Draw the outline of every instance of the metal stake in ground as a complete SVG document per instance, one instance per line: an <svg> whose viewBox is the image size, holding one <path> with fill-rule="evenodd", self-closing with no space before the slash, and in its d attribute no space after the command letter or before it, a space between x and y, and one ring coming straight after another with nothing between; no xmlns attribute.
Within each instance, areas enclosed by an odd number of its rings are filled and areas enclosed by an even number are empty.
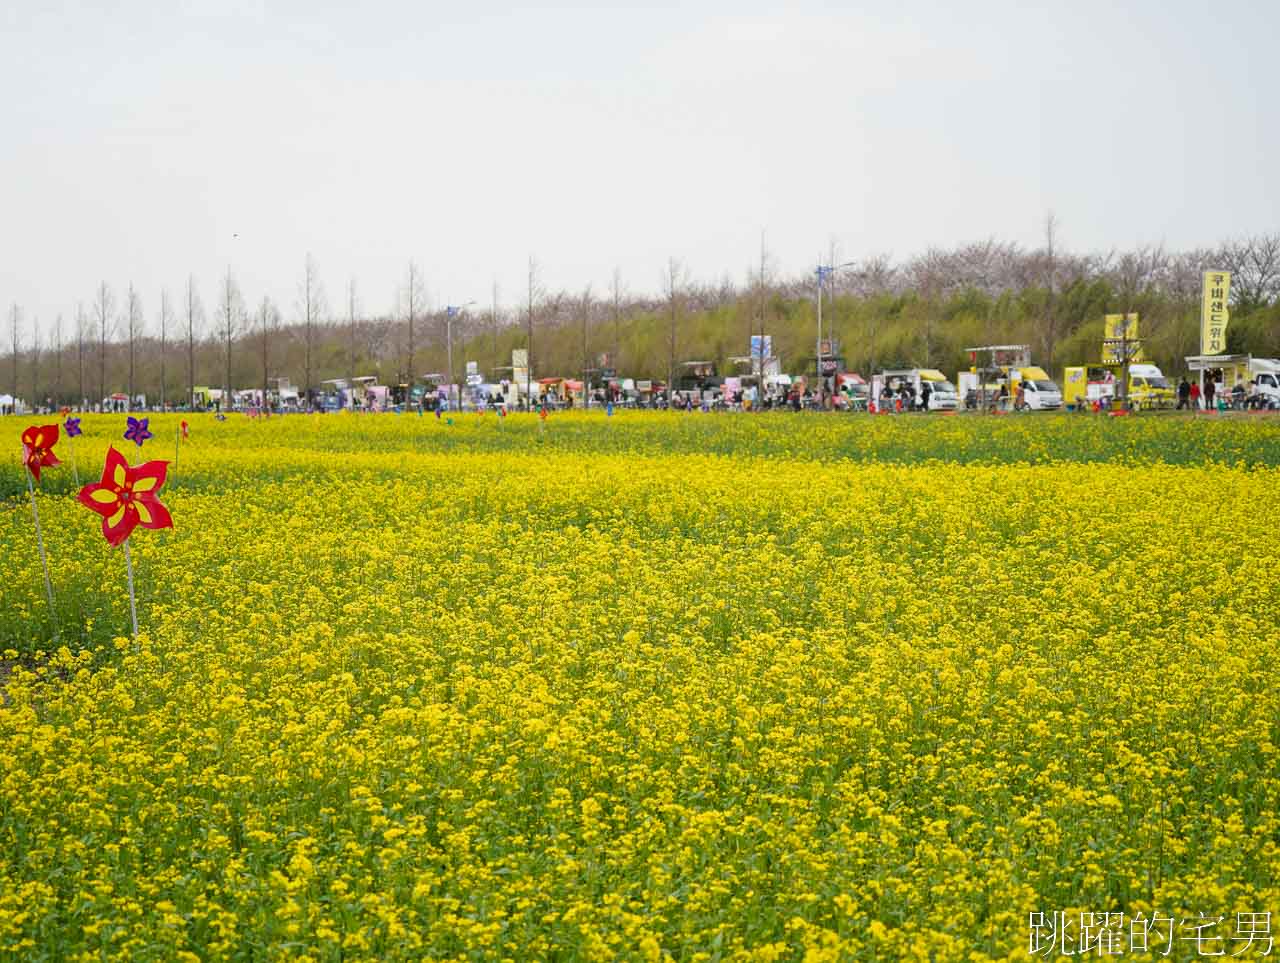
<svg viewBox="0 0 1280 963"><path fill-rule="evenodd" d="M51 581L38 510L37 501L32 480L32 474L24 459L24 469L31 501L34 522L37 536L38 548L42 566L51 626L55 642L60 641L52 591Z"/></svg>
<svg viewBox="0 0 1280 963"><path fill-rule="evenodd" d="M136 611L136 604L133 573L129 543L129 538L123 542L124 556L126 561L127 579L129 595L132 630L133 637L136 642L139 632Z"/></svg>
<svg viewBox="0 0 1280 963"><path fill-rule="evenodd" d="M81 487L80 484L74 449L74 436L68 434L67 439L70 450L75 486L77 490Z"/></svg>

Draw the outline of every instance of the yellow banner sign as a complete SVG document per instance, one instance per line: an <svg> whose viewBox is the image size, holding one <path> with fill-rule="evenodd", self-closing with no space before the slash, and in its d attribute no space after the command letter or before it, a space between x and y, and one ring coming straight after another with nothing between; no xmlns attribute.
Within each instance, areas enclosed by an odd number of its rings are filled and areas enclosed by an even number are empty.
<svg viewBox="0 0 1280 963"><path fill-rule="evenodd" d="M1138 331L1138 313L1104 315L1104 338L1102 350L1102 360L1103 364L1121 363L1126 360L1139 363L1143 358Z"/></svg>
<svg viewBox="0 0 1280 963"><path fill-rule="evenodd" d="M1203 286L1201 355L1214 355L1226 353L1226 331L1229 319L1228 305L1230 282L1230 273L1223 271L1207 271L1204 275Z"/></svg>

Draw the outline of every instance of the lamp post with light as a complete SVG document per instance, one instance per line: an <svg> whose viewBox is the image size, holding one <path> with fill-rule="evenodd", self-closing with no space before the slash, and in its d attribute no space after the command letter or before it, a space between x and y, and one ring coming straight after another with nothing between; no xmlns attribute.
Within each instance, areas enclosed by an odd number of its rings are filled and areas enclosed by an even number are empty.
<svg viewBox="0 0 1280 963"><path fill-rule="evenodd" d="M452 358L452 329L454 317L459 317L464 309L476 303L473 299L461 305L446 305L447 360L449 384L448 391L450 404L452 408L455 402L453 397L454 383L454 368ZM456 410L461 410L461 393L459 392Z"/></svg>

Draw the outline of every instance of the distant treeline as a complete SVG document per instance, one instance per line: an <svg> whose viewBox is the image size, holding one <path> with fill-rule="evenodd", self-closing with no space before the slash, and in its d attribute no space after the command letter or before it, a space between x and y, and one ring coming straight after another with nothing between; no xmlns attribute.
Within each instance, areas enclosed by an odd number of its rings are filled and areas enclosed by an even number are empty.
<svg viewBox="0 0 1280 963"><path fill-rule="evenodd" d="M115 289L105 281L74 314L36 326L13 304L0 367L0 391L38 404L91 403L114 392L146 395L150 404L184 402L192 384L253 389L282 376L304 390L332 378L374 374L386 385L446 372L450 329L455 379L464 377L466 361L475 361L487 381L510 376L512 350L530 348L534 377L577 376L604 363L622 376L663 379L683 360L713 361L732 374L730 359L748 354L751 335L768 334L785 372L812 372L817 334L815 278L778 278L766 254L743 281L697 282L674 260L667 265L662 293L633 296L617 274L606 285L576 292L543 290L533 262L520 306L469 306L459 312L425 311L420 269L409 267L397 311L376 317L360 312L348 291L337 306L324 296L313 260L305 262L299 303L288 320L269 299L248 306L231 276L222 277L213 292L201 292L192 280L147 312L133 288ZM1280 234L1237 239L1215 247L1175 253L1158 246L1101 254L1076 254L1056 249L1052 222L1037 250L995 240L929 251L898 263L886 255L859 260L836 270L824 289L824 336L835 338L847 369L868 373L885 367L930 366L952 373L969 365L963 349L974 344L1030 343L1035 360L1057 377L1062 366L1098 360L1105 313L1138 312L1147 356L1170 374L1181 372L1185 355L1198 353L1202 273L1214 268L1233 272L1228 351L1280 357Z"/></svg>

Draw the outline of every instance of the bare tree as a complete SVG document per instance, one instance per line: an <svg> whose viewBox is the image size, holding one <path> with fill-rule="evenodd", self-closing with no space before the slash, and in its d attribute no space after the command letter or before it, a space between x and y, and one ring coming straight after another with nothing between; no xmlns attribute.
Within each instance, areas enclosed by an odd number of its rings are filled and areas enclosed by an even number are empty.
<svg viewBox="0 0 1280 963"><path fill-rule="evenodd" d="M405 296L407 311L407 336L408 340L406 380L412 390L415 379L415 313L422 308L425 302L425 296L420 268L411 260L409 264Z"/></svg>
<svg viewBox="0 0 1280 963"><path fill-rule="evenodd" d="M241 295L229 267L222 288L218 319L218 335L223 345L224 357L224 390L222 409L226 410L232 403L232 386L231 375L233 351L233 342L242 324L244 310Z"/></svg>
<svg viewBox="0 0 1280 963"><path fill-rule="evenodd" d="M356 282L353 277L348 284L347 296L348 306L348 351L347 364L348 382L353 383L355 375L356 345L357 290Z"/></svg>
<svg viewBox="0 0 1280 963"><path fill-rule="evenodd" d="M1231 272L1231 296L1237 311L1248 312L1268 304L1280 296L1280 233L1224 242L1218 250L1219 267Z"/></svg>
<svg viewBox="0 0 1280 963"><path fill-rule="evenodd" d="M38 317L33 315L31 335L31 356L32 386L31 401L34 409L39 410L42 406L40 395L41 335Z"/></svg>
<svg viewBox="0 0 1280 963"><path fill-rule="evenodd" d="M195 284L194 275L189 275L186 287L186 334L187 356L187 403L194 411L195 405L195 351L197 327L203 316L203 308Z"/></svg>
<svg viewBox="0 0 1280 963"><path fill-rule="evenodd" d="M842 280L846 288L861 297L868 298L895 292L898 288L898 273L889 254L881 253L863 258L853 267L844 273Z"/></svg>
<svg viewBox="0 0 1280 963"><path fill-rule="evenodd" d="M625 290L620 267L614 267L611 283L613 336L613 355L611 367L619 370L621 366L620 358L622 301L625 295Z"/></svg>
<svg viewBox="0 0 1280 963"><path fill-rule="evenodd" d="M114 297L106 281L102 281L99 286L94 304L95 320L98 335L99 375L98 396L101 404L106 400L106 348L109 338L114 335L116 322Z"/></svg>
<svg viewBox="0 0 1280 963"><path fill-rule="evenodd" d="M303 316L304 332L304 406L310 410L312 403L312 393L313 365L316 332L325 310L323 286L319 279L314 257L309 252L305 260L303 279L299 287L300 311Z"/></svg>
<svg viewBox="0 0 1280 963"><path fill-rule="evenodd" d="M670 256L663 278L663 286L669 314L667 396L669 403L673 396L677 347L681 290L683 283L684 268L676 258Z"/></svg>
<svg viewBox="0 0 1280 963"><path fill-rule="evenodd" d="M491 372L496 370L501 365L501 359L499 355L498 339L499 329L498 298L499 288L495 278L491 286L491 299L489 324L492 342L491 364L490 366Z"/></svg>
<svg viewBox="0 0 1280 963"><path fill-rule="evenodd" d="M87 401L87 396L85 392L85 354L86 340L89 334L89 322L85 314L83 304L78 302L76 316L77 365L78 369L78 389L77 408L85 405Z"/></svg>
<svg viewBox="0 0 1280 963"><path fill-rule="evenodd" d="M532 408L533 397L531 389L534 360L534 341L535 307L536 300L541 297L541 290L538 279L538 270L536 260L530 255L528 261L527 286L527 347L526 370L526 403Z"/></svg>
<svg viewBox="0 0 1280 963"><path fill-rule="evenodd" d="M388 354L388 345L392 343L394 330L396 322L394 317L383 317L364 318L361 322L363 332L364 352L368 361L372 362L376 368L380 364L380 360ZM393 350L398 350L398 346L392 345Z"/></svg>
<svg viewBox="0 0 1280 963"><path fill-rule="evenodd" d="M160 303L159 333L160 337L160 349L159 353L160 371L159 403L161 411L165 410L166 394L167 331L172 319L172 309L167 289L162 288Z"/></svg>
<svg viewBox="0 0 1280 963"><path fill-rule="evenodd" d="M127 314L126 319L128 343L128 396L127 409L132 411L135 401L135 377L136 345L137 339L141 336L143 323L141 302L140 297L131 282L128 289L127 300Z"/></svg>
<svg viewBox="0 0 1280 963"><path fill-rule="evenodd" d="M51 349L53 353L55 370L54 381L53 400L55 407L61 403L63 394L62 385L63 317L60 312L56 317L52 337Z"/></svg>
<svg viewBox="0 0 1280 963"><path fill-rule="evenodd" d="M765 381L765 370L767 358L765 349L768 294L771 281L771 273L772 259L767 249L765 232L761 230L760 260L757 272L754 277L756 317L760 345L757 364L754 352L751 352L753 358L752 367L757 379L757 405L763 401ZM750 350L752 331L748 329L748 349Z"/></svg>
<svg viewBox="0 0 1280 963"><path fill-rule="evenodd" d="M1043 354L1046 363L1052 365L1057 341L1059 337L1056 300L1057 292L1057 249L1058 221L1054 212L1050 211L1045 215L1044 232L1045 241L1043 265L1045 296L1045 304L1041 326L1041 335Z"/></svg>
<svg viewBox="0 0 1280 963"><path fill-rule="evenodd" d="M592 288L589 283L584 290L578 305L581 318L582 329L582 377L584 408L589 406L590 390L590 357L589 348L590 318L593 306L593 299Z"/></svg>
<svg viewBox="0 0 1280 963"><path fill-rule="evenodd" d="M13 370L9 377L9 393L14 397L14 403L18 402L18 343L20 336L17 325L22 324L22 309L15 303L9 309L9 339L12 350L9 360L13 362Z"/></svg>
<svg viewBox="0 0 1280 963"><path fill-rule="evenodd" d="M11 396L16 400L19 394L18 383L18 376L20 345L20 328L22 317L22 312L20 307L15 303L11 305L10 316L11 348L11 361L12 365L11 378Z"/></svg>
<svg viewBox="0 0 1280 963"><path fill-rule="evenodd" d="M1147 291L1159 288L1168 272L1169 256L1162 244L1140 245L1136 250L1122 253L1115 261L1109 272L1123 310L1127 313L1135 309L1135 301Z"/></svg>
<svg viewBox="0 0 1280 963"><path fill-rule="evenodd" d="M258 311L257 321L262 373L262 407L269 410L269 387L271 357L270 353L272 340L278 338L281 325L280 313L268 296L264 296Z"/></svg>

